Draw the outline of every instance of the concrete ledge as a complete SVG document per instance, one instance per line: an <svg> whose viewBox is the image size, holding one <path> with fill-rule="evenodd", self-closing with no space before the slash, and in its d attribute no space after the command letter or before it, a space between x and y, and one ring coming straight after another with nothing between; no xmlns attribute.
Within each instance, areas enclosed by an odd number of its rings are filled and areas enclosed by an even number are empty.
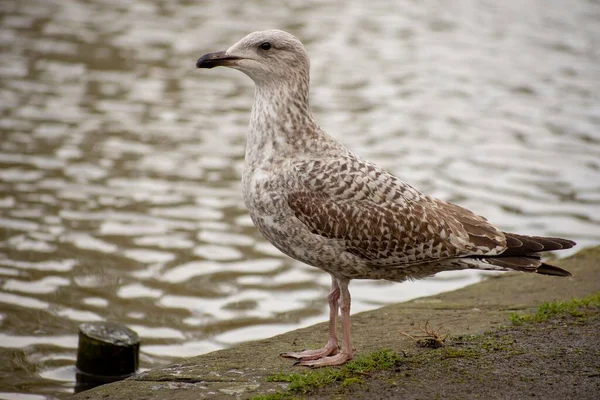
<svg viewBox="0 0 600 400"><path fill-rule="evenodd" d="M386 348L398 351L415 347L412 340L400 334L399 331L414 331L411 323L423 324L428 319L434 327L441 325L453 336L481 333L495 327L507 324L510 313L518 310L533 311L541 302L585 297L600 290L600 246L586 249L555 264L572 272L573 278L560 278L529 274L505 274L456 291L384 307L377 310L352 315L353 341L358 354ZM280 383L266 382L265 378L276 372L298 372L300 368L291 366L294 361L277 357L280 352L321 346L327 337L327 324L323 323L263 340L241 344L231 348L191 358L183 362L148 371L127 380L106 385L78 394L73 398L90 400L103 399L222 399L245 398L282 387ZM403 290L400 283L397 290Z"/></svg>

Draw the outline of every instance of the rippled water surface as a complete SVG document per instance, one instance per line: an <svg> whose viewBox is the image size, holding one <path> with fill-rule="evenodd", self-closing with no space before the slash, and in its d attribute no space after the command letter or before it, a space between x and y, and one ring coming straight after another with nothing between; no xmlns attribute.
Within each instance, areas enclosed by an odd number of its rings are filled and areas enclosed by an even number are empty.
<svg viewBox="0 0 600 400"><path fill-rule="evenodd" d="M143 337L142 364L146 368L326 320L327 275L285 257L263 240L252 225L241 200L240 175L253 88L250 80L234 70L195 70L195 60L205 52L225 49L249 31L277 27L293 32L303 40L312 58L312 106L322 126L358 153L377 162L423 191L471 208L507 230L564 236L577 240L582 246L600 243L600 4L596 1L385 1L233 2L78 0L0 0L0 347L0 399L64 398L72 391L77 325L84 321L109 320L128 324ZM353 282L354 312L463 286L481 279L476 272L455 272L415 283Z"/></svg>

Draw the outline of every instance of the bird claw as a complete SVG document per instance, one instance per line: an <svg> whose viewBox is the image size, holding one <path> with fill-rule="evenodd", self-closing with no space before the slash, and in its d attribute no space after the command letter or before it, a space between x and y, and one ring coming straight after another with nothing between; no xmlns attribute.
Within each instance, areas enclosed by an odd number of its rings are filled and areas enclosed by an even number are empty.
<svg viewBox="0 0 600 400"><path fill-rule="evenodd" d="M351 354L341 352L334 355L312 360L301 360L297 361L294 365L310 367L311 368L316 368L328 366L337 366L341 365L345 363L353 358L352 354Z"/></svg>
<svg viewBox="0 0 600 400"><path fill-rule="evenodd" d="M312 350L304 350L297 352L288 352L280 353L280 357L293 358L299 360L298 362L314 360L320 359L329 356L335 355L339 353L339 348L337 343L333 344L328 343L326 346L320 349Z"/></svg>
<svg viewBox="0 0 600 400"><path fill-rule="evenodd" d="M308 351L306 350L308 349L303 349L298 352L283 352L279 353L279 356L289 358L301 358L295 355Z"/></svg>

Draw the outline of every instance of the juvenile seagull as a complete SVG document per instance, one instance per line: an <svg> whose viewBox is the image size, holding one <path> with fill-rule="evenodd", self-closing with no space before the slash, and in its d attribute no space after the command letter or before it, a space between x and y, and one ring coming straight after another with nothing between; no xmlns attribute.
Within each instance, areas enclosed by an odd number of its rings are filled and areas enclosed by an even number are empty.
<svg viewBox="0 0 600 400"><path fill-rule="evenodd" d="M383 279L400 282L410 278L423 278L441 271L471 269L532 272L557 276L570 276L569 272L542 262L539 252L571 248L575 243L567 239L521 235L503 232L481 217L460 206L427 196L376 165L355 155L319 127L309 109L309 58L301 42L291 34L277 29L250 33L227 50L203 55L197 62L197 68L228 67L242 71L254 81L256 86L246 150L243 177L243 197L255 226L276 247L288 256L326 271L332 278L331 291L328 296L329 310L329 340L323 348L281 354L299 360L297 364L314 367L343 364L354 357L350 334L350 295L348 287L350 279ZM336 325L338 308L341 312L342 343L339 349Z"/></svg>

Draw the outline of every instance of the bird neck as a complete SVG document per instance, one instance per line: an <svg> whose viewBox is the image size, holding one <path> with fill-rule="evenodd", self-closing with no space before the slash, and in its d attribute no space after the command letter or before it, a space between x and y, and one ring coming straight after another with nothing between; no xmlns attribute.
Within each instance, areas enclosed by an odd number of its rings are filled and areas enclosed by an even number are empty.
<svg viewBox="0 0 600 400"><path fill-rule="evenodd" d="M279 158L296 155L306 149L306 142L313 140L320 134L321 130L315 122L309 108L309 85L308 80L298 80L292 85L287 82L273 82L257 84L250 121L250 130L247 141L246 164L263 164L275 156Z"/></svg>

